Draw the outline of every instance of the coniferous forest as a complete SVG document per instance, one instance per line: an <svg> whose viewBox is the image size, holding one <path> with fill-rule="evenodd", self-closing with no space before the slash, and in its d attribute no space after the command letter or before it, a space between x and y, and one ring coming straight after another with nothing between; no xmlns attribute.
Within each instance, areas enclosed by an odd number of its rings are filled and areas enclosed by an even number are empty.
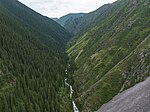
<svg viewBox="0 0 150 112"><path fill-rule="evenodd" d="M116 107L124 102L123 100L119 100L115 96L122 93L132 87L135 91L138 87L134 88L137 83L143 82L146 78L150 76L150 0L118 0L111 4L107 4L92 12L88 13L84 13L68 14L58 19L58 18L51 19L38 13L16 0L0 0L0 112L80 112L94 112L92 111L105 112L115 112L113 106L107 106L114 96L118 101L121 101ZM143 94L147 94L146 97L140 94L135 97L137 98L132 98L137 92L133 94L131 91L129 91L130 99L126 95L125 100L129 106L123 105L117 112L127 112L128 108L132 112L141 112L140 108L144 112L150 111L149 103L150 99L149 93L143 92ZM75 111L75 106L78 107L79 111ZM131 98L133 102L128 102ZM146 89L142 85L142 89ZM136 104L136 109L133 105ZM149 87L150 85L144 84ZM142 104L137 106L138 103Z"/></svg>
<svg viewBox="0 0 150 112"><path fill-rule="evenodd" d="M64 52L63 44L65 44L68 39L70 35L61 27L56 23L51 20L36 13L29 9L25 6L15 0L0 0L0 112L57 112L66 111L72 107L70 105L69 94L67 98L66 91L64 87L64 80L66 76L64 72L66 68L66 64L67 60L65 50Z"/></svg>

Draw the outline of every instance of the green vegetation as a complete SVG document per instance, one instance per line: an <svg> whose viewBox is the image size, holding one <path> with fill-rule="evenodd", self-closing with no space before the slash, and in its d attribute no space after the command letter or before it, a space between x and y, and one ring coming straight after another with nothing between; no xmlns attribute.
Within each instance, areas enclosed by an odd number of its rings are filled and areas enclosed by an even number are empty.
<svg viewBox="0 0 150 112"><path fill-rule="evenodd" d="M108 12L110 12L112 8L111 6L110 8L110 4L107 4L103 6L98 9L97 10L90 13L81 13L69 14L62 17L58 19L53 18L55 19L54 20L58 22L61 25L68 31L75 36L79 35L79 34L88 29L89 29L89 27L97 25L95 23L99 21L103 18L103 19L108 16ZM107 14L106 12L107 10ZM102 15L104 16L101 16Z"/></svg>
<svg viewBox="0 0 150 112"><path fill-rule="evenodd" d="M67 60L65 51L63 46L67 41L70 35L60 26L52 20L42 16L29 9L17 1L15 0L1 0L0 3L0 112L61 112L61 111L65 112L72 111L72 107L69 96L69 89L65 88L64 80L67 76L64 72L66 68L67 64Z"/></svg>
<svg viewBox="0 0 150 112"><path fill-rule="evenodd" d="M89 28L81 32L80 35L73 40L68 44L67 51L69 57L75 62L77 69L73 74L75 82L74 86L76 89L76 100L78 103L79 109L84 112L90 111L96 111L103 104L107 102L114 96L120 92L130 87L143 80L150 75L150 67L149 69L150 64L149 60L150 54L150 46L149 48L150 43L149 38L150 40L150 11L149 6L150 4L148 0L118 0L118 1L110 5L108 9L105 13L97 17L91 24Z"/></svg>
<svg viewBox="0 0 150 112"><path fill-rule="evenodd" d="M66 30L54 21L35 12L16 0L0 0L0 112L71 112L73 111L70 99L69 88L65 86L64 79L67 78L70 84L74 85L75 94L73 94L80 111L85 112L90 112L95 111L101 106L113 98L117 94L143 80L150 75L150 5L149 0L119 0L112 4L107 4L101 7L96 11L86 14L66 16L65 19L65 24L63 26L76 36L68 43L70 35ZM67 67L67 62L71 65L68 69L68 74L64 74ZM67 43L67 48L65 52L65 46Z"/></svg>
<svg viewBox="0 0 150 112"><path fill-rule="evenodd" d="M36 33L38 37L39 35L39 39L45 42L45 44L49 45L49 43L53 44L57 42L59 42L59 44L65 44L66 40L67 42L70 37L70 34L62 27L52 20L46 17L42 16L39 14L28 8L27 7L16 0L1 0L0 3L0 5L11 13L15 16L16 16L17 20L19 20L24 26L25 27L29 30L30 30L35 33ZM44 39L43 37L44 35Z"/></svg>
<svg viewBox="0 0 150 112"><path fill-rule="evenodd" d="M58 19L59 18L55 18L52 20L54 20L62 26L73 35L75 34L75 30L77 26L80 22L80 21L83 17L85 14L86 13L71 13L69 14L68 14Z"/></svg>

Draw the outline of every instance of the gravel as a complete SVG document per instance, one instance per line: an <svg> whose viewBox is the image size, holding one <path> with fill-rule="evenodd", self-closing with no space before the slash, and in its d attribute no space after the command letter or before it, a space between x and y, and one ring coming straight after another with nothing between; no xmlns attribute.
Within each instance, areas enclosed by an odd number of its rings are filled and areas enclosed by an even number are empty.
<svg viewBox="0 0 150 112"><path fill-rule="evenodd" d="M149 76L146 80L125 91L121 93L116 96L110 101L102 106L97 112L150 112L150 78Z"/></svg>

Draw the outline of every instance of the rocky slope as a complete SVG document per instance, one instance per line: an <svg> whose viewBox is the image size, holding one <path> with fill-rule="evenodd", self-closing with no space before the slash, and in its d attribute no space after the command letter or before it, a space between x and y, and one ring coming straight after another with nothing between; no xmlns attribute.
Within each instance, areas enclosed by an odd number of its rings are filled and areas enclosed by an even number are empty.
<svg viewBox="0 0 150 112"><path fill-rule="evenodd" d="M97 112L149 112L150 110L150 78L149 76L146 80L125 91L121 93L116 96L110 101L102 106Z"/></svg>

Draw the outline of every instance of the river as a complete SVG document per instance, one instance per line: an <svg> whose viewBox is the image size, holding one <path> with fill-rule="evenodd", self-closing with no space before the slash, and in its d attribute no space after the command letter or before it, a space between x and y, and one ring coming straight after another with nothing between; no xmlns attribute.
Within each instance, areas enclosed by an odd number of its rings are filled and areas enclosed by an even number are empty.
<svg viewBox="0 0 150 112"><path fill-rule="evenodd" d="M79 112L79 111L74 101L72 96L74 91L71 85L67 83L67 79L65 79L65 85L67 85L70 89L70 99L72 102L74 112ZM68 69L65 70L66 74L68 73L67 70Z"/></svg>

